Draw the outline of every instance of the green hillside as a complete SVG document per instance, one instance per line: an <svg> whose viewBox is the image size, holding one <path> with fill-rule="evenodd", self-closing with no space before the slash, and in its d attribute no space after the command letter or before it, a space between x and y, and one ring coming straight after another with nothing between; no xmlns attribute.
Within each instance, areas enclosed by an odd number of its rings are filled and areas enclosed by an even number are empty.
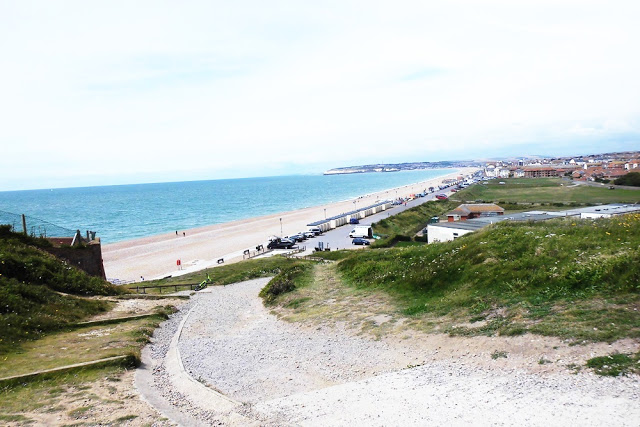
<svg viewBox="0 0 640 427"><path fill-rule="evenodd" d="M88 275L40 249L48 244L46 240L32 238L11 232L8 226L0 226L0 354L12 350L23 341L36 339L48 332L57 330L72 322L76 322L109 308L106 302L84 298L97 295L114 295L122 292L119 289L102 280Z"/></svg>
<svg viewBox="0 0 640 427"><path fill-rule="evenodd" d="M452 242L405 248L375 249L353 253L339 263L337 268L345 282L359 288L383 289L396 297L401 310L407 315L438 319L451 318L471 322L471 327L451 327L447 330L453 334L493 334L514 335L528 332L565 337L580 340L611 341L624 337L640 338L640 216L636 214L611 219L591 220L553 220L533 223L517 223L503 222L481 231L464 236Z"/></svg>
<svg viewBox="0 0 640 427"><path fill-rule="evenodd" d="M470 202L478 200L488 202L495 202L502 205L506 203L537 204L553 204L566 205L608 203L635 203L640 202L640 191L632 189L620 189L610 190L607 186L597 187L580 185L567 179L555 178L508 178L510 179L491 180L486 183L473 185L451 196L451 198L459 201Z"/></svg>

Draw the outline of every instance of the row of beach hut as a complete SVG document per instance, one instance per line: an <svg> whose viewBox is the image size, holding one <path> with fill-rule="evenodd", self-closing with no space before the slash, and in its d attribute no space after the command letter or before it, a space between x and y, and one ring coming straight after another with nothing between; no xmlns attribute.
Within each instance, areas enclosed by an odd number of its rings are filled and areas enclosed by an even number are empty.
<svg viewBox="0 0 640 427"><path fill-rule="evenodd" d="M318 221L307 224L310 227L318 227L324 232L349 223L352 218L355 218L359 220L379 212L387 210L393 203L389 200L385 200L366 207L361 208Z"/></svg>

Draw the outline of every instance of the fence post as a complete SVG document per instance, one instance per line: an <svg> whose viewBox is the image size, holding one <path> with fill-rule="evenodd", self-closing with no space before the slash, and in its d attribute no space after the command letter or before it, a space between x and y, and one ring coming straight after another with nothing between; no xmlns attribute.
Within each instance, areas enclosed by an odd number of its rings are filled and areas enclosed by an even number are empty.
<svg viewBox="0 0 640 427"><path fill-rule="evenodd" d="M27 235L26 220L25 214L23 214L21 215L22 219L23 234Z"/></svg>

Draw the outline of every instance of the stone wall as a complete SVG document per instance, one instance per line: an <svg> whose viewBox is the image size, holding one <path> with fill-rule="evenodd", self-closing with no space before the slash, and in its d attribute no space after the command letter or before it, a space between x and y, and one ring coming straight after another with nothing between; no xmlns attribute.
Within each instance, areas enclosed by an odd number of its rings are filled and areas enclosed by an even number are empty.
<svg viewBox="0 0 640 427"><path fill-rule="evenodd" d="M45 248L46 251L61 259L93 276L99 277L106 280L101 251L101 245L99 240L95 240L84 246L80 246L72 247L68 246Z"/></svg>

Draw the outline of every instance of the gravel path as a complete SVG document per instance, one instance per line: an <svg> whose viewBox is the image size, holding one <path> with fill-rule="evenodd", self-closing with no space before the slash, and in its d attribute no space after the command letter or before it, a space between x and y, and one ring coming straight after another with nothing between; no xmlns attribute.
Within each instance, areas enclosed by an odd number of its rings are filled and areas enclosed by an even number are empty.
<svg viewBox="0 0 640 427"><path fill-rule="evenodd" d="M150 352L154 360L153 381L156 392L177 409L203 424L246 425L248 420L255 420L256 425L508 425L589 425L640 426L640 381L637 376L629 378L603 378L588 374L537 375L521 371L462 365L454 360L435 362L409 368L424 359L422 354L394 347L384 342L356 336L343 329L311 329L279 320L265 309L257 295L268 280L259 279L223 287L210 288L210 293L200 293L174 317L157 331ZM187 396L175 394L162 362L181 319L190 310L178 346L185 369L192 377L245 404L233 411L224 413L193 407Z"/></svg>

